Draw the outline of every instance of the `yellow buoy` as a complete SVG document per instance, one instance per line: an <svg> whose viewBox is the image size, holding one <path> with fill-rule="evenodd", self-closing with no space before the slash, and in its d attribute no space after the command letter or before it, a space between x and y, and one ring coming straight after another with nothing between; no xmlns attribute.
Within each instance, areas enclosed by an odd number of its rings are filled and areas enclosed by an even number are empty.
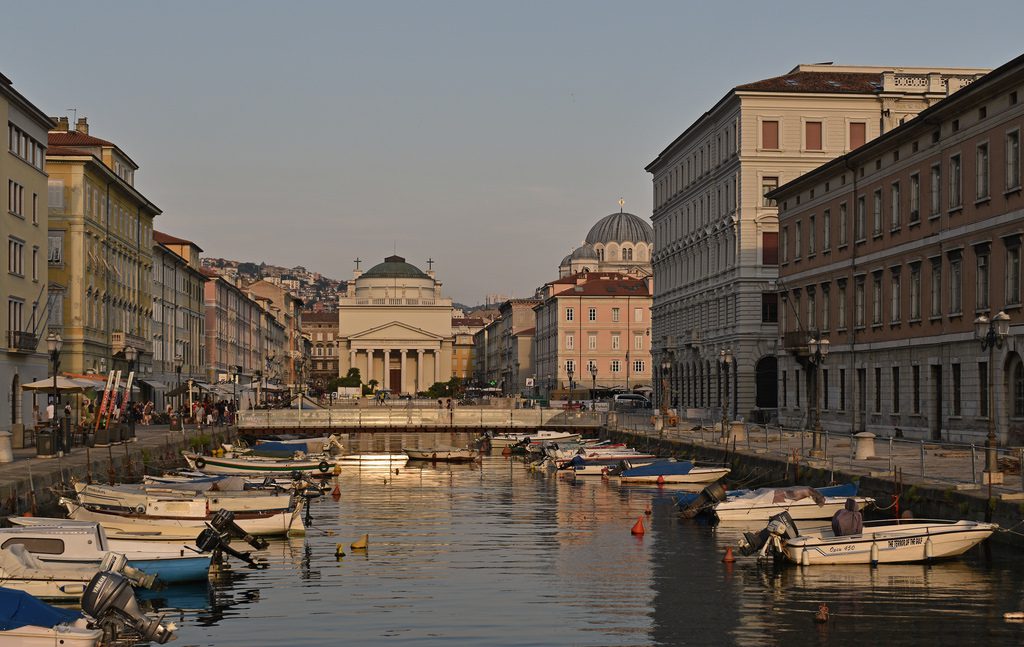
<svg viewBox="0 0 1024 647"><path fill-rule="evenodd" d="M354 550L366 550L368 547L368 543L369 535L365 533L361 538L357 540L350 545L350 548Z"/></svg>
<svg viewBox="0 0 1024 647"><path fill-rule="evenodd" d="M336 545L336 549L335 556L340 559L341 558L345 556L346 554L343 549L343 544L339 543L337 544Z"/></svg>

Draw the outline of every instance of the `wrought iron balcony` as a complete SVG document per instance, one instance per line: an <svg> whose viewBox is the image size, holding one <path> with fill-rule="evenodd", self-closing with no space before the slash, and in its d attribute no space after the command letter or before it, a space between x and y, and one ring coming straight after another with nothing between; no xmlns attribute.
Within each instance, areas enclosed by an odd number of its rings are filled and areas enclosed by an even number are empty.
<svg viewBox="0 0 1024 647"><path fill-rule="evenodd" d="M808 355L808 340L810 336L807 331L799 330L793 331L785 331L783 334L783 346L785 350L799 356L804 356Z"/></svg>
<svg viewBox="0 0 1024 647"><path fill-rule="evenodd" d="M34 333L21 331L8 331L7 343L9 352L24 353L34 353L38 347L39 339Z"/></svg>

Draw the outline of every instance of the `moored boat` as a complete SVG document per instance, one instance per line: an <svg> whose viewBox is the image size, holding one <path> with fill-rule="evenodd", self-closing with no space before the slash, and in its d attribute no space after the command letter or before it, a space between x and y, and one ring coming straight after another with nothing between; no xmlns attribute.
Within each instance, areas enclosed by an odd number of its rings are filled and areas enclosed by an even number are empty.
<svg viewBox="0 0 1024 647"><path fill-rule="evenodd" d="M491 436L490 441L492 448L501 448L508 447L525 442L563 442L576 441L580 440L581 435L577 433L542 430L538 430L531 433L498 433Z"/></svg>
<svg viewBox="0 0 1024 647"><path fill-rule="evenodd" d="M862 510L869 504L874 503L874 499L866 497L824 496L812 488L804 486L785 488L768 488L758 489L716 504L713 509L715 514L720 521L765 521L776 514L784 511L789 513L794 520L812 520L831 519L836 512L843 510L849 500L854 501L858 511Z"/></svg>
<svg viewBox="0 0 1024 647"><path fill-rule="evenodd" d="M477 460L479 456L478 452L474 450L466 448L438 447L432 448L404 448L403 450L410 460L420 460L442 462L469 462Z"/></svg>
<svg viewBox="0 0 1024 647"><path fill-rule="evenodd" d="M90 628L86 619L78 612L49 605L25 592L0 586L0 647L52 647L59 645L63 647L97 647L103 637L103 630L94 628Z"/></svg>
<svg viewBox="0 0 1024 647"><path fill-rule="evenodd" d="M241 474L258 475L288 474L295 472L307 474L325 474L332 470L335 464L333 460L317 457L298 460L294 459L279 459L256 457L216 457L199 455L192 452L181 452L191 468L209 474Z"/></svg>
<svg viewBox="0 0 1024 647"><path fill-rule="evenodd" d="M731 471L724 467L699 467L688 461L678 461L666 460L649 463L645 465L633 466L627 462L619 469L611 471L609 475L618 478L620 482L625 484L636 483L693 484L711 483L727 475Z"/></svg>
<svg viewBox="0 0 1024 647"><path fill-rule="evenodd" d="M61 600L78 600L94 576L101 571L123 572L131 577L134 583L150 588L155 581L154 577L129 566L127 560L122 554L108 553L100 564L44 563L20 544L11 544L0 550L0 578L6 587L27 592L40 599Z"/></svg>
<svg viewBox="0 0 1024 647"><path fill-rule="evenodd" d="M81 503L108 510L134 511L149 514L159 514L170 503L179 509L182 502L193 502L205 505L205 510L214 511L224 509L237 512L252 510L286 510L294 506L294 497L291 493L270 492L255 490L226 490L194 489L148 485L116 485L88 484L79 482L74 484L77 497Z"/></svg>

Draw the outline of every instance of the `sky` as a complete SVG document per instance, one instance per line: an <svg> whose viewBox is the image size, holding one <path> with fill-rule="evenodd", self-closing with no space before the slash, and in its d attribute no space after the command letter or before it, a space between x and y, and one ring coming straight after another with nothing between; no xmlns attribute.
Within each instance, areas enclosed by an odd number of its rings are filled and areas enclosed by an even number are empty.
<svg viewBox="0 0 1024 647"><path fill-rule="evenodd" d="M555 277L560 259L581 242L594 222L620 207L650 220L652 184L643 167L734 85L784 74L799 63L995 67L1020 54L1021 5L1015 2L985 2L965 11L962 2L896 3L749 2L457 1L126 1L80 2L6 2L0 9L0 71L27 97L51 116L88 117L91 134L115 142L140 165L135 186L163 210L156 229L193 240L210 256L305 267L334 278L350 278L356 256L374 263L395 252L422 268L430 257L446 294L465 304L482 303L488 292L523 297Z"/></svg>

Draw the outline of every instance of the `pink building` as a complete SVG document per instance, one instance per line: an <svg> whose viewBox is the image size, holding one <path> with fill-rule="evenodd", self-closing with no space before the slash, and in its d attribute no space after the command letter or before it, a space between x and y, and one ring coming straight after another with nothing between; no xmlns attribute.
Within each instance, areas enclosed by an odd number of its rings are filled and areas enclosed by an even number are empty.
<svg viewBox="0 0 1024 647"><path fill-rule="evenodd" d="M617 388L632 389L651 386L651 340L650 316L652 301L651 278L638 278L612 272L591 272L564 277L546 284L541 290L542 302L533 308L536 314L535 352L538 389L549 397L562 398L569 394L571 376L574 397L588 397L590 388L604 389Z"/></svg>

